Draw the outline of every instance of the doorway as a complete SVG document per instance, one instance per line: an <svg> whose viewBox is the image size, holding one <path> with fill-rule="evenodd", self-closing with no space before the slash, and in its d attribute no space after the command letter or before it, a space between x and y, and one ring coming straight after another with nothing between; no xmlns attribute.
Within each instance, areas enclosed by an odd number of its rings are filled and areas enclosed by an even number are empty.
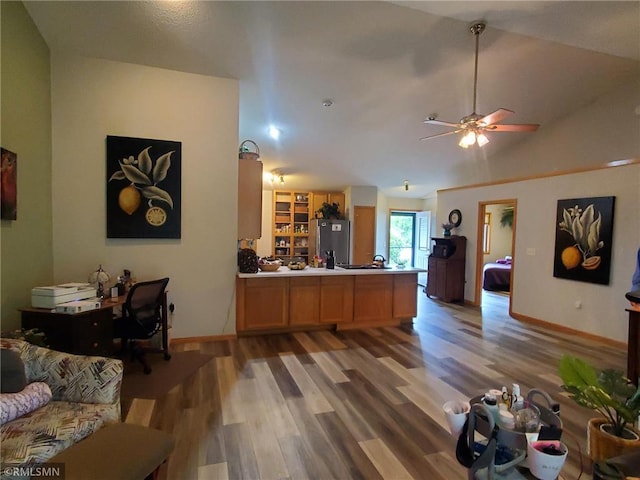
<svg viewBox="0 0 640 480"><path fill-rule="evenodd" d="M483 202L479 202L476 262L476 280L475 303L482 307L483 297L490 297L503 296L508 302L508 309L511 316L511 300L513 292L513 283L515 264L514 254L517 220L517 199L504 199Z"/></svg>
<svg viewBox="0 0 640 480"><path fill-rule="evenodd" d="M390 217L389 236L389 266L400 265L414 266L414 260L415 242L414 244L416 226L415 221L416 214L414 212L398 211L391 211Z"/></svg>
<svg viewBox="0 0 640 480"><path fill-rule="evenodd" d="M402 264L413 267L424 269L425 272L418 272L418 284L426 287L426 273L430 249L431 211L415 211L389 210L389 236L388 241L389 247L388 252L390 265Z"/></svg>

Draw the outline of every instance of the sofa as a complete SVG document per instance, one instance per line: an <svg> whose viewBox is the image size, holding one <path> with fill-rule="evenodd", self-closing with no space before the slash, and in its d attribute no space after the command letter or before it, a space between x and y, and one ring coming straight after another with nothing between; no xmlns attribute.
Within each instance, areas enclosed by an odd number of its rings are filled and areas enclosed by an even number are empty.
<svg viewBox="0 0 640 480"><path fill-rule="evenodd" d="M124 367L120 360L102 357L81 356L64 353L33 345L22 340L2 338L0 342L0 348L15 352L1 352L9 357L19 358L17 371L23 366L27 386L23 390L0 394L2 424L0 428L0 458L3 467L28 464L41 464L100 429L103 425L121 422L120 392ZM7 371L9 362L3 362L0 366L3 371L3 386L11 384Z"/></svg>

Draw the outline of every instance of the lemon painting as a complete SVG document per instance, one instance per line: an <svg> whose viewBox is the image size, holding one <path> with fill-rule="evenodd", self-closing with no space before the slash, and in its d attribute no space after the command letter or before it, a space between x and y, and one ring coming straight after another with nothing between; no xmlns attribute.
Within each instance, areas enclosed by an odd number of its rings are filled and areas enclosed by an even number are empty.
<svg viewBox="0 0 640 480"><path fill-rule="evenodd" d="M554 277L600 284L609 284L613 227L614 197L593 197L589 198L558 200L556 223L556 238L554 262Z"/></svg>
<svg viewBox="0 0 640 480"><path fill-rule="evenodd" d="M128 137L107 136L107 238L180 238L181 196L181 142Z"/></svg>

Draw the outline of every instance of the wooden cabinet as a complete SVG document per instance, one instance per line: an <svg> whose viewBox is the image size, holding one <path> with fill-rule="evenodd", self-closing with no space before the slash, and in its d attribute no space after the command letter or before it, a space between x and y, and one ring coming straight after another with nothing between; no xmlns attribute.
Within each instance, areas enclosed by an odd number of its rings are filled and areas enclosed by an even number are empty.
<svg viewBox="0 0 640 480"><path fill-rule="evenodd" d="M261 160L239 159L238 182L238 219L237 226L238 230L237 239L257 239L261 237L262 217L262 178L263 166Z"/></svg>
<svg viewBox="0 0 640 480"><path fill-rule="evenodd" d="M85 355L109 356L114 354L115 350L113 342L114 334L114 320L111 308L104 308L73 314L57 313L44 309L26 308L21 310L21 326L25 329L37 328L45 333L49 347L55 350L76 354Z"/></svg>
<svg viewBox="0 0 640 480"><path fill-rule="evenodd" d="M321 213L317 213L322 207L323 203L337 203L339 206L339 212L343 217L346 213L345 198L345 194L342 192L313 192L312 207L311 213L312 218L323 218Z"/></svg>
<svg viewBox="0 0 640 480"><path fill-rule="evenodd" d="M236 304L239 330L258 330L283 327L287 326L289 321L289 278L276 278L237 279L237 299Z"/></svg>
<svg viewBox="0 0 640 480"><path fill-rule="evenodd" d="M277 257L288 263L294 258L301 258L309 264L309 227L311 194L307 192L278 190L273 192L273 256Z"/></svg>
<svg viewBox="0 0 640 480"><path fill-rule="evenodd" d="M388 321L393 318L393 275L378 275L364 276L355 276L354 301L354 312L353 319L354 323L372 323Z"/></svg>
<svg viewBox="0 0 640 480"><path fill-rule="evenodd" d="M437 297L446 302L460 301L464 301L466 242L466 237L458 236L450 236L452 237L433 238L434 246L428 260L428 276L426 292L427 296L432 296Z"/></svg>
<svg viewBox="0 0 640 480"><path fill-rule="evenodd" d="M354 291L354 276L341 276L339 277L322 277L320 284L320 308L319 319L320 323L334 324L353 322Z"/></svg>
<svg viewBox="0 0 640 480"><path fill-rule="evenodd" d="M293 326L304 325L315 325L319 323L320 300L321 295L320 290L321 279L317 277L293 277L289 279L289 325Z"/></svg>
<svg viewBox="0 0 640 480"><path fill-rule="evenodd" d="M411 274L395 275L393 285L393 318L412 318L417 315L417 285L418 283L417 274Z"/></svg>
<svg viewBox="0 0 640 480"><path fill-rule="evenodd" d="M417 273L410 272L351 275L338 274L333 270L320 269L309 275L254 275L242 274L237 278L236 327L238 334L278 332L302 329L306 327L321 328L351 329L400 324L401 320L414 317L417 313Z"/></svg>

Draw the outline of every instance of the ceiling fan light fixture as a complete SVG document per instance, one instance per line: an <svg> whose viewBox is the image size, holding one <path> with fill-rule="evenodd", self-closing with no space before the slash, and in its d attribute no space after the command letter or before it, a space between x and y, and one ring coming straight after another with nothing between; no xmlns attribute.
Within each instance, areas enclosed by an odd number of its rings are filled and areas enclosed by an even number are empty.
<svg viewBox="0 0 640 480"><path fill-rule="evenodd" d="M489 143L489 139L488 138L484 133L481 133L476 136L477 145L481 147Z"/></svg>
<svg viewBox="0 0 640 480"><path fill-rule="evenodd" d="M469 131L462 137L459 143L459 146L463 148L468 148L476 142L476 133L473 131Z"/></svg>

